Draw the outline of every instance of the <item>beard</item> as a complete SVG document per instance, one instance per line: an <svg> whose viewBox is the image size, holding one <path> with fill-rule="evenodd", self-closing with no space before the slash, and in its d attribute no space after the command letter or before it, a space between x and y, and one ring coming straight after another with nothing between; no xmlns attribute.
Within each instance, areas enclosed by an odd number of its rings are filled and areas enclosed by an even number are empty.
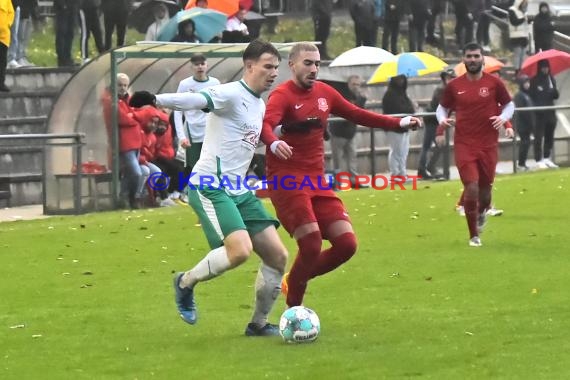
<svg viewBox="0 0 570 380"><path fill-rule="evenodd" d="M471 65L465 64L466 70L471 74L476 74L482 71L483 66L483 62L479 62L481 63L472 63Z"/></svg>

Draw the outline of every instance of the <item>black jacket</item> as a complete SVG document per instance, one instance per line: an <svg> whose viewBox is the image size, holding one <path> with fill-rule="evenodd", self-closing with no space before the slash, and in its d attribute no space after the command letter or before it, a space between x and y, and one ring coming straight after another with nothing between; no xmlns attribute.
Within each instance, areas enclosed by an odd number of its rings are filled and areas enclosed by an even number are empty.
<svg viewBox="0 0 570 380"><path fill-rule="evenodd" d="M543 50L547 50L552 48L554 32L554 23L552 18L549 12L545 14L540 12L534 17L533 26L533 31L535 46L536 51ZM545 5L548 7L548 4L543 2L540 5L539 9Z"/></svg>
<svg viewBox="0 0 570 380"><path fill-rule="evenodd" d="M346 120L345 121L333 122L330 123L329 128L331 135L348 139L351 139L355 136L357 127L353 122ZM349 90L347 90L346 94L343 94L346 99L359 107L364 108L367 98L363 96L354 94Z"/></svg>

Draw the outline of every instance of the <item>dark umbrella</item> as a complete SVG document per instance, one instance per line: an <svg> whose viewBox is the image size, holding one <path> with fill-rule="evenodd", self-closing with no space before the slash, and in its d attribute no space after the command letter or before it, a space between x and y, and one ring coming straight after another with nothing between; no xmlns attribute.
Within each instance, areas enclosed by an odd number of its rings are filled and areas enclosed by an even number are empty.
<svg viewBox="0 0 570 380"><path fill-rule="evenodd" d="M146 33L148 28L155 20L153 11L154 7L157 3L161 3L167 6L170 18L172 17L181 9L175 0L144 0L132 13L129 17L129 25L135 28L138 32L142 33Z"/></svg>

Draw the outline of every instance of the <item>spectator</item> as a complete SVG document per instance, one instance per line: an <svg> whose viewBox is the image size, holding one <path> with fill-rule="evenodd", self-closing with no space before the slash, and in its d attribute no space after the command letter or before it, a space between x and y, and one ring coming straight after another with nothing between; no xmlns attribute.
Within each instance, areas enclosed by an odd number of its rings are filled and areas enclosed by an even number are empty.
<svg viewBox="0 0 570 380"><path fill-rule="evenodd" d="M436 116L424 117L425 124L423 140L418 167L418 175L423 179L431 179L439 177L436 166L441 153L441 148L435 142L436 133L438 125ZM456 77L455 71L452 69L448 69L440 74L442 85L436 88L433 93L431 101L426 111L429 112L435 112L438 106L447 83ZM428 163L427 157L429 152L433 148L432 155Z"/></svg>
<svg viewBox="0 0 570 380"><path fill-rule="evenodd" d="M14 68L35 66L27 59L26 52L33 28L32 17L37 6L37 0L12 0L12 4L16 14L14 22L11 28L11 43L8 52L8 68Z"/></svg>
<svg viewBox="0 0 570 380"><path fill-rule="evenodd" d="M227 20L226 26L226 30L231 32L236 31L240 32L245 36L249 35L248 28L246 24L244 23L245 17L248 11L244 8L240 6L238 12Z"/></svg>
<svg viewBox="0 0 570 380"><path fill-rule="evenodd" d="M77 14L79 9L78 2L75 0L54 0L55 24L55 31L56 35L55 39L55 43L58 65L59 67L72 66L76 65L72 58L71 53Z"/></svg>
<svg viewBox="0 0 570 380"><path fill-rule="evenodd" d="M327 41L329 37L331 24L333 0L320 0L311 2L311 12L314 25L315 41L319 41L322 43L318 47L320 54L322 60L330 60L331 58L328 54L327 45Z"/></svg>
<svg viewBox="0 0 570 380"><path fill-rule="evenodd" d="M141 127L141 136L142 142L139 157L139 161L145 180L142 184L146 183L146 178L157 173L162 173L162 170L153 162L157 157L157 138L155 131L157 130L161 111L157 110L153 105L148 105L135 110L135 118L138 120ZM173 206L177 204L169 198L168 193L163 187L164 176L160 176L156 182L158 189L153 189L158 195L156 200L161 207ZM144 184L140 190L141 194L144 190ZM153 206L155 200L153 198Z"/></svg>
<svg viewBox="0 0 570 380"><path fill-rule="evenodd" d="M382 39L382 48L390 51L394 54L398 54L398 45L397 47L398 40L400 21L404 11L401 0L386 0L384 4L385 6L385 12L384 27Z"/></svg>
<svg viewBox="0 0 570 380"><path fill-rule="evenodd" d="M329 126L331 141L333 163L335 172L346 172L350 173L352 183L356 175L358 175L357 168L357 164L356 143L354 139L356 133L357 127L355 123L345 119L344 121L331 123ZM348 87L348 91L344 95L345 99L363 109L367 99L361 90L362 82L361 76L356 75L351 75L348 79L347 83Z"/></svg>
<svg viewBox="0 0 570 380"><path fill-rule="evenodd" d="M551 15L549 5L545 2L541 2L539 6L539 13L534 17L533 24L533 32L535 47L535 52L552 49L554 34L554 22Z"/></svg>
<svg viewBox="0 0 570 380"><path fill-rule="evenodd" d="M554 133L557 122L556 114L555 110L547 110L545 111L536 111L536 124L534 138L534 152L537 168L541 169L550 168L558 168L558 165L555 164L550 157L554 142ZM553 106L555 101L559 96L555 79L550 72L550 63L546 60L542 60L538 62L538 71L535 77L530 80L530 93L535 106Z"/></svg>
<svg viewBox="0 0 570 380"><path fill-rule="evenodd" d="M92 34L99 55L105 51L102 38L102 34L99 16L99 12L101 3L101 0L81 0L81 7L79 13L81 36L81 54L82 62L85 63L89 61L89 50L88 43L90 34Z"/></svg>
<svg viewBox="0 0 570 380"><path fill-rule="evenodd" d="M423 51L423 44L426 37L426 25L431 13L430 5L428 1L424 0L408 0L409 9L408 12L409 36L409 51Z"/></svg>
<svg viewBox="0 0 570 380"><path fill-rule="evenodd" d="M245 15L248 13L247 9L240 7L238 12L233 16L229 18L226 24L226 28L222 34L222 42L227 43L248 43L251 39L249 33L248 26L244 23Z"/></svg>
<svg viewBox="0 0 570 380"><path fill-rule="evenodd" d="M382 100L382 105L383 113L387 115L400 114L415 114L415 107L412 101L407 94L407 77L404 75L399 75L391 78L386 92ZM388 158L389 169L391 176L407 176L406 163L409 150L409 134L407 130L402 131L386 131L390 148Z"/></svg>
<svg viewBox="0 0 570 380"><path fill-rule="evenodd" d="M355 37L356 41L355 46L371 46L375 47L377 42L378 22L376 14L375 4L375 0L352 0L349 9L351 17L354 23Z"/></svg>
<svg viewBox="0 0 570 380"><path fill-rule="evenodd" d="M452 2L454 6L456 22L455 30L457 46L461 47L473 40L474 16L473 12L474 8L472 0L453 0Z"/></svg>
<svg viewBox="0 0 570 380"><path fill-rule="evenodd" d="M444 7L445 0L430 0L430 7L431 11L427 23L427 31L426 42L433 45L438 46L438 41L442 36L436 35L435 30L435 26L437 17ZM439 30L440 34L443 34L443 30Z"/></svg>
<svg viewBox="0 0 570 380"><path fill-rule="evenodd" d="M476 40L483 48L484 52L491 52L490 43L490 37L489 32L490 22L490 18L487 12L490 12L492 8L492 0L477 0L477 9L475 12L475 16L477 21L476 34Z"/></svg>
<svg viewBox="0 0 570 380"><path fill-rule="evenodd" d="M174 135L169 121L169 117L165 112L159 111L158 114L159 118L157 128L155 132L156 138L156 153L152 163L159 167L161 171L167 175L170 179L168 187L168 192L171 200L182 205L187 205L180 200L180 190L184 189L184 184L179 182L180 175L184 169L183 163L175 158L175 147L178 145L175 142Z"/></svg>
<svg viewBox="0 0 570 380"><path fill-rule="evenodd" d="M132 0L101 0L101 9L103 14L105 30L104 43L105 50L110 50L112 47L112 39L113 33L116 27L116 46L119 47L123 46L125 42L125 37L128 17L131 9Z"/></svg>
<svg viewBox="0 0 570 380"><path fill-rule="evenodd" d="M536 125L535 111L527 111L523 112L515 112L513 120L514 126L520 138L517 170L522 171L528 171L529 169L526 164L527 157L530 144L530 137L534 132ZM534 103L530 95L530 78L526 75L520 75L517 79L519 86L519 90L515 95L513 100L517 108L528 107L533 107Z"/></svg>
<svg viewBox="0 0 570 380"><path fill-rule="evenodd" d="M178 24L178 34L171 39L171 42L183 42L198 43L200 42L198 38L195 33L195 25L193 20L189 19L183 21Z"/></svg>
<svg viewBox="0 0 570 380"><path fill-rule="evenodd" d="M515 0L514 4L508 9L509 19L509 37L512 49L513 49L513 65L515 69L515 77L519 72L525 57L525 51L529 41L529 23L527 14L528 0Z"/></svg>
<svg viewBox="0 0 570 380"><path fill-rule="evenodd" d="M10 43L11 35L10 28L14 20L14 10L10 0L0 0L0 92L10 92L9 88L5 85L5 78L7 63L7 54Z"/></svg>
<svg viewBox="0 0 570 380"><path fill-rule="evenodd" d="M170 19L169 15L168 10L165 4L160 2L156 2L153 6L153 13L155 21L148 27L146 32L145 39L147 41L156 41L160 30L163 26L167 24Z"/></svg>
<svg viewBox="0 0 570 380"><path fill-rule="evenodd" d="M130 208L134 209L138 208L139 201L144 183L143 173L138 161L142 140L139 123L135 118L133 110L129 104L130 96L128 92L130 81L129 77L122 72L117 75L117 87L118 95L117 106L118 118L117 122L119 131L119 157L121 169L121 199L128 201ZM111 91L107 90L103 95L102 102L104 115L109 141L112 141L113 128Z"/></svg>

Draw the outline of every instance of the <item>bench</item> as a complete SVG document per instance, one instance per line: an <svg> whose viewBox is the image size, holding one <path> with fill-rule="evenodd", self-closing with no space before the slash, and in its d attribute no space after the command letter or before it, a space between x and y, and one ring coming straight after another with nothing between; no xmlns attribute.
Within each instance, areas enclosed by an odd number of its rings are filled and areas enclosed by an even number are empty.
<svg viewBox="0 0 570 380"><path fill-rule="evenodd" d="M6 207L10 207L11 192L10 187L10 178L5 176L1 176L3 177L0 177L0 200L1 200L5 201L6 205Z"/></svg>
<svg viewBox="0 0 570 380"><path fill-rule="evenodd" d="M80 186L80 209L83 209L83 199L93 203L94 209L96 211L100 211L100 201L106 199L112 199L112 172L106 172L104 173L81 173L80 176L83 183ZM78 174L73 173L67 173L65 174L55 174L57 190L57 209L61 209L61 181L74 181ZM104 190L99 187L101 183L105 189ZM86 190L83 185L86 181Z"/></svg>

